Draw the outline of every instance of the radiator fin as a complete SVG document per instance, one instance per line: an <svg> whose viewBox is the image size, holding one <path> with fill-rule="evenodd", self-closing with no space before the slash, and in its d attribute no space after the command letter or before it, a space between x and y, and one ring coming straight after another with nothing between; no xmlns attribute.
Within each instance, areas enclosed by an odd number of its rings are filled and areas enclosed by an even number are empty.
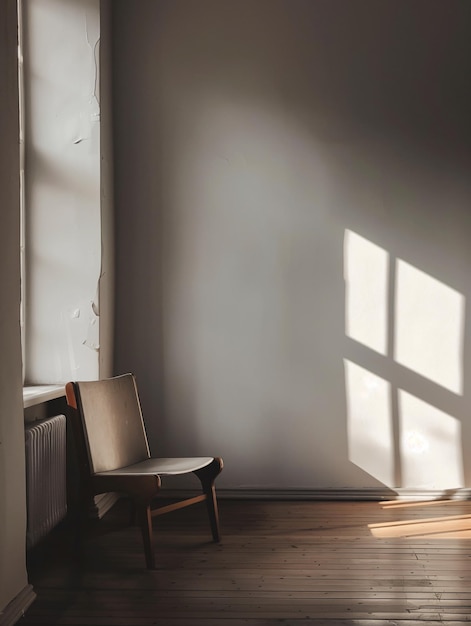
<svg viewBox="0 0 471 626"><path fill-rule="evenodd" d="M65 517L67 510L66 479L66 419L64 415L58 415L43 421L25 425L26 476L27 498L27 547L29 548L37 544L39 540L47 534Z"/></svg>

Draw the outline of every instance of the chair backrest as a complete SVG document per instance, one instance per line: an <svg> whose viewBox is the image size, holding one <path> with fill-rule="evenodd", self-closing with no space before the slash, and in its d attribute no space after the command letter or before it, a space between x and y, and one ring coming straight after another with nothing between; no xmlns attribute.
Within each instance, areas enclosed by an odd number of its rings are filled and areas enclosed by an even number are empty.
<svg viewBox="0 0 471 626"><path fill-rule="evenodd" d="M84 443L88 454L88 460L91 474L118 469L149 458L150 454L135 379L131 373L112 378L96 381L67 383L66 390L68 404L76 409L82 426Z"/></svg>

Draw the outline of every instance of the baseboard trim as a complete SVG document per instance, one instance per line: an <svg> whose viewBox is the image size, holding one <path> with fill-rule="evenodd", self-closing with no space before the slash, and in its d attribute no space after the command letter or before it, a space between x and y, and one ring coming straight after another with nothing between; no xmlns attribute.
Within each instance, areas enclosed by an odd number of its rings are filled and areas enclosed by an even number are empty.
<svg viewBox="0 0 471 626"><path fill-rule="evenodd" d="M471 488L464 488L444 490L419 490L399 488L395 490L397 494L397 499L402 500L471 500Z"/></svg>
<svg viewBox="0 0 471 626"><path fill-rule="evenodd" d="M0 626L12 626L18 622L22 618L29 607L36 598L36 594L33 589L32 585L28 584L23 589L6 607L0 614Z"/></svg>
<svg viewBox="0 0 471 626"><path fill-rule="evenodd" d="M390 500L397 497L397 492L386 489L279 489L243 489L218 489L217 494L220 499L274 500L330 500L334 501L345 500L369 500L373 501L386 500Z"/></svg>
<svg viewBox="0 0 471 626"><path fill-rule="evenodd" d="M231 489L217 488L218 499L269 500L283 500L292 501L296 500L341 501L383 501L406 500L412 501L431 500L471 500L471 488L447 490L410 489L400 488L390 489L386 487L378 489L367 488L321 489L253 489L247 488ZM161 495L171 498L191 497L196 494L197 490L164 490Z"/></svg>

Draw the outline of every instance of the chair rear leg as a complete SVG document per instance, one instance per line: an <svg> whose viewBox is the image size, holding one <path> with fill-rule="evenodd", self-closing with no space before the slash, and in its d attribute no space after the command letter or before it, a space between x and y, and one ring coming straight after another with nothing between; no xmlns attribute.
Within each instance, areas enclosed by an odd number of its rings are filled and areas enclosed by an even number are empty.
<svg viewBox="0 0 471 626"><path fill-rule="evenodd" d="M214 483L216 477L222 471L223 465L222 459L217 457L207 466L193 473L200 479L202 485L203 493L207 496L206 500L208 513L213 540L216 542L220 541L219 519L217 499Z"/></svg>
<svg viewBox="0 0 471 626"><path fill-rule="evenodd" d="M143 542L146 563L147 569L154 570L155 566L154 541L153 534L151 509L149 504L136 503L136 507L138 512Z"/></svg>
<svg viewBox="0 0 471 626"><path fill-rule="evenodd" d="M212 484L208 491L206 492L207 498L206 502L213 540L216 542L220 542L219 518L217 501L215 488Z"/></svg>

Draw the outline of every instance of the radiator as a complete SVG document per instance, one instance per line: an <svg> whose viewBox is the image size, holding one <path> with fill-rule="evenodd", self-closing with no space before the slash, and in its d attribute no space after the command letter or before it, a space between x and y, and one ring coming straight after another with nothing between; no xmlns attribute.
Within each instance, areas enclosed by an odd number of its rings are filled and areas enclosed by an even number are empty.
<svg viewBox="0 0 471 626"><path fill-rule="evenodd" d="M64 415L58 415L42 421L29 424L25 426L26 484L27 506L27 535L26 540L28 549L33 546L48 533L65 517L67 510L66 477L66 419Z"/></svg>

